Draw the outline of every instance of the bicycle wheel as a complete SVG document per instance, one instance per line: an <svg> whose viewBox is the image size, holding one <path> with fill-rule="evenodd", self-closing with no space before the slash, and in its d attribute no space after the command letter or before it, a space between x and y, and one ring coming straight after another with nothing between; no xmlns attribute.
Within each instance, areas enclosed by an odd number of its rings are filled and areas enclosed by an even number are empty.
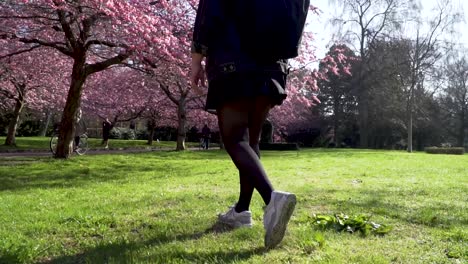
<svg viewBox="0 0 468 264"><path fill-rule="evenodd" d="M81 134L80 137L79 143L75 150L75 151L78 155L82 155L86 154L86 153L89 149L88 142L88 138L86 134Z"/></svg>
<svg viewBox="0 0 468 264"><path fill-rule="evenodd" d="M58 135L55 134L51 136L50 143L50 151L52 152L53 156L55 156L58 142Z"/></svg>

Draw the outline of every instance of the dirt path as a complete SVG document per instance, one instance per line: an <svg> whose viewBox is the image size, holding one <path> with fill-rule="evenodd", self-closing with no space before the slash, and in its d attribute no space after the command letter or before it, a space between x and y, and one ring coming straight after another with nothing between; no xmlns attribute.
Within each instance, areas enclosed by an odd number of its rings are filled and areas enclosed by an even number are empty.
<svg viewBox="0 0 468 264"><path fill-rule="evenodd" d="M141 153L145 152L164 151L170 151L175 149L173 148L142 148L126 149L120 148L122 149L112 149L106 150L102 149L98 150L89 150L85 155L102 155L109 154L130 153ZM4 152L0 152L0 160L9 158L20 157L53 157L50 151L35 150L37 151L26 151ZM200 150L197 148L188 148L188 150Z"/></svg>
<svg viewBox="0 0 468 264"><path fill-rule="evenodd" d="M109 150L90 150L85 154L88 155L102 155L106 154L127 153L133 153L150 152L154 151L171 150L169 149L113 149ZM15 157L52 157L52 155L50 151L23 151L19 152L0 152L0 159L4 158Z"/></svg>

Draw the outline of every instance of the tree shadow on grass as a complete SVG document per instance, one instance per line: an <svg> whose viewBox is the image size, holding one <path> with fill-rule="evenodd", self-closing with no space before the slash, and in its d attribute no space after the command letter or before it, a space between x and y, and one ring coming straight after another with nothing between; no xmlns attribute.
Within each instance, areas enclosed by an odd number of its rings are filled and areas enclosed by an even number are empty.
<svg viewBox="0 0 468 264"><path fill-rule="evenodd" d="M126 181L129 177L134 178L142 174L154 171L155 173L152 179L157 178L163 178L167 176L164 172L169 172L173 174L177 174L177 178L188 177L192 175L186 172L193 170L193 165L188 161L194 161L199 162L207 160L212 161L230 161L227 154L222 155L221 151L215 150L216 151L192 152L186 152L186 153L166 151L161 152L129 154L107 155L113 157L94 160L95 158L91 156L82 157L63 161L50 158L31 164L15 164L20 166L7 166L0 167L0 191L19 191L27 189L45 189L79 187L85 187L97 183ZM187 160L187 162L182 162L179 160ZM171 160L176 162L167 162Z"/></svg>
<svg viewBox="0 0 468 264"><path fill-rule="evenodd" d="M150 163L135 164L132 159L124 157L108 165L106 160L99 162L89 162L87 156L86 159L79 160L57 161L49 160L51 163L31 164L27 164L13 168L0 168L0 191L13 191L36 188L41 189L59 188L82 187L104 182L114 182L125 181L130 177L134 178L143 173L147 173L152 171L157 172L152 178L166 178L165 171L178 172L183 172L190 169L190 164L168 164L163 161ZM189 176L189 174L179 173L178 178Z"/></svg>
<svg viewBox="0 0 468 264"><path fill-rule="evenodd" d="M183 248L178 247L174 248L154 250L149 254L142 255L140 250L175 242L181 242L201 239L204 236L210 234L219 234L234 230L220 223L216 223L203 231L186 234L181 234L174 236L169 236L166 234L158 234L157 236L144 241L128 242L100 245L90 248L79 254L68 256L63 256L38 262L40 263L47 264L88 263L168 263L172 262L195 263L231 263L236 261L248 259L255 255L262 254L266 252L264 248L260 247L249 249L232 250L228 249L209 252L204 251L200 252L190 252Z"/></svg>

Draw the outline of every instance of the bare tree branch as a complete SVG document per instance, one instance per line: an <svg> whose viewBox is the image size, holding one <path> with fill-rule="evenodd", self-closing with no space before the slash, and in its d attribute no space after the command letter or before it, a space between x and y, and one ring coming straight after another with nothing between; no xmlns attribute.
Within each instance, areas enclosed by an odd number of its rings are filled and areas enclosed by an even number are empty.
<svg viewBox="0 0 468 264"><path fill-rule="evenodd" d="M92 64L89 64L85 66L85 74L88 75L101 71L113 65L118 64L122 62L130 56L129 52L128 54L120 54L114 57L108 59L104 61Z"/></svg>

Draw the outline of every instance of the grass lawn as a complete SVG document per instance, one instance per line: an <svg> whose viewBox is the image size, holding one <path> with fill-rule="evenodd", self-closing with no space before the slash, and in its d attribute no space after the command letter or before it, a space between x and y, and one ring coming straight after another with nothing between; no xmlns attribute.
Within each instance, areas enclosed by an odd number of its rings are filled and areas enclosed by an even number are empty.
<svg viewBox="0 0 468 264"><path fill-rule="evenodd" d="M278 249L267 251L263 250L262 203L259 195L255 193L251 207L255 223L253 228L227 231L215 224L216 214L223 211L237 199L238 175L228 156L223 151L156 152L122 155L77 156L65 161L48 158L3 160L0 164L0 263L370 263L468 263L468 156L431 155L423 153L413 153L361 150L303 150L296 152L264 152L262 159L276 189L294 192L298 195L298 203L285 238ZM350 215L369 214L374 222L394 226L388 235L363 237L357 234L339 233L333 230L320 230L310 224L312 214L333 214L342 212Z"/></svg>
<svg viewBox="0 0 468 264"><path fill-rule="evenodd" d="M17 146L15 147L7 146L3 145L5 141L5 137L0 137L0 151L5 150L40 150L49 151L50 137L17 137L16 140ZM149 147L146 140L129 140L109 139L109 146L111 149L118 148L144 148ZM166 141L162 141L158 142L154 141L152 147L155 148L176 148L176 142ZM103 146L101 145L102 139L94 138L89 138L89 145L91 149L103 149ZM190 142L186 142L186 146L191 147L198 147L199 143Z"/></svg>

